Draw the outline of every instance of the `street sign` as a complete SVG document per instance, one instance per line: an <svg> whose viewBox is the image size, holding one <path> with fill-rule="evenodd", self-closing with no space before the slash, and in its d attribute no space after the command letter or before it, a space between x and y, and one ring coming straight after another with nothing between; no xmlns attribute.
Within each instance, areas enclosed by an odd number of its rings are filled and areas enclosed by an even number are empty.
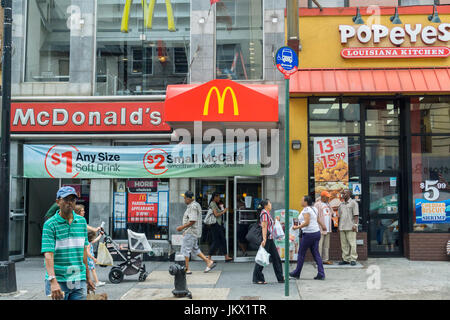
<svg viewBox="0 0 450 320"><path fill-rule="evenodd" d="M276 56L276 65L279 71L284 74L285 78L285 79L289 79L292 74L298 71L298 57L296 53L292 48L288 47L282 47L277 51Z"/></svg>

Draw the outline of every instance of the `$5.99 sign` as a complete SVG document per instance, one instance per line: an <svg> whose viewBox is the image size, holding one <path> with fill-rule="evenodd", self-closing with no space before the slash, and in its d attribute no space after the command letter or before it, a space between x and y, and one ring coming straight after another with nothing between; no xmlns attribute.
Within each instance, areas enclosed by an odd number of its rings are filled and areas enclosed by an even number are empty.
<svg viewBox="0 0 450 320"><path fill-rule="evenodd" d="M318 179L316 180L333 181L348 181L348 142L347 137L316 137L314 140L314 151L315 175L322 175L324 179Z"/></svg>

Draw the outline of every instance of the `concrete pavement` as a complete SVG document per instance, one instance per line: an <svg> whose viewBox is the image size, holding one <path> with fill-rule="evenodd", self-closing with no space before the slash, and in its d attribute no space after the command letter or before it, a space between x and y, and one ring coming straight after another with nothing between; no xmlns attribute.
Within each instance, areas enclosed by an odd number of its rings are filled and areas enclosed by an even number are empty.
<svg viewBox="0 0 450 320"><path fill-rule="evenodd" d="M300 280L290 280L290 297L284 297L284 284L277 284L272 265L264 269L267 285L254 285L251 280L254 263L229 263L219 262L216 268L209 274L203 274L204 262L191 261L192 275L187 276L188 288L192 292L194 300L265 300L269 299L278 300L290 299L295 300L325 299L330 300L368 299L373 300L414 299L450 299L450 262L424 262L412 261L402 258L379 258L361 262L363 268L326 268L326 281L312 280L317 271L312 263L305 263ZM108 280L109 268L97 268L99 279L106 282L106 286L98 288L97 293L107 293L109 300L159 300L174 299L171 293L173 289L173 277L167 272L171 262L146 262L147 268L151 273L145 282L137 282L137 275L124 278L121 284L111 284ZM18 292L6 295L0 295L0 300L14 300L18 299L31 300L50 299L44 295L44 275L43 258L28 258L16 264L16 272ZM291 270L295 267L292 263Z"/></svg>

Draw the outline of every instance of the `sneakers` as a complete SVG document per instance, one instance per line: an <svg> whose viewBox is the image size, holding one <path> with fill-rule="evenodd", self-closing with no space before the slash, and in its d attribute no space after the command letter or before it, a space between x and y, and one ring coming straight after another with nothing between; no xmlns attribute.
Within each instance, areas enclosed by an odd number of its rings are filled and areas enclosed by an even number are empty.
<svg viewBox="0 0 450 320"><path fill-rule="evenodd" d="M328 260L329 261L324 261L323 264L328 265L333 265L333 262Z"/></svg>
<svg viewBox="0 0 450 320"><path fill-rule="evenodd" d="M98 287L99 287L103 286L107 283L100 281L96 283L95 286Z"/></svg>
<svg viewBox="0 0 450 320"><path fill-rule="evenodd" d="M316 275L318 276L314 277L314 280L325 280L325 277L320 275Z"/></svg>
<svg viewBox="0 0 450 320"><path fill-rule="evenodd" d="M216 267L217 264L215 263L217 262L213 262L213 263L209 268L208 265L204 271L204 273L208 273L209 272Z"/></svg>
<svg viewBox="0 0 450 320"><path fill-rule="evenodd" d="M290 273L289 274L290 278L292 279L299 280L300 278L301 277L296 275L292 272Z"/></svg>

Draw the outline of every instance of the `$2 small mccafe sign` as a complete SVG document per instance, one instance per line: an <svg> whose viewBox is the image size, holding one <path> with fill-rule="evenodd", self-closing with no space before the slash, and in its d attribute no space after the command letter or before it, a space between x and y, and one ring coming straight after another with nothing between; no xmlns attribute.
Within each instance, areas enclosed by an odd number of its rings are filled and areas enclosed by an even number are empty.
<svg viewBox="0 0 450 320"><path fill-rule="evenodd" d="M375 24L370 26L366 25L355 26L349 25L339 25L340 38L341 44L345 45L355 38L361 45L367 44L371 42L376 45L388 39L394 47L363 46L342 48L341 56L346 59L377 58L445 58L450 56L450 48L446 46L450 39L450 23L442 23L436 26L424 26L421 24L407 24L390 28L386 26ZM425 46L408 46L402 47L404 43L415 44L420 40Z"/></svg>

